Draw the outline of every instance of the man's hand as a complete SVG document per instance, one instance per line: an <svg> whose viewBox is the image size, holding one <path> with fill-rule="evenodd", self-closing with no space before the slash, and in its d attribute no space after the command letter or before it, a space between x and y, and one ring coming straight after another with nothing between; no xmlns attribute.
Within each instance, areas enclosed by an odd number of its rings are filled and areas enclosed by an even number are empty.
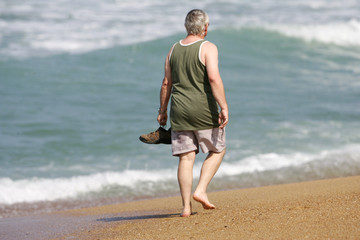
<svg viewBox="0 0 360 240"><path fill-rule="evenodd" d="M166 112L164 113L159 113L157 119L158 123L162 126L165 126L166 125L168 116Z"/></svg>
<svg viewBox="0 0 360 240"><path fill-rule="evenodd" d="M221 129L225 127L227 125L228 121L228 110L222 109L220 113L219 114L219 120L218 120L220 125L219 128L221 128Z"/></svg>

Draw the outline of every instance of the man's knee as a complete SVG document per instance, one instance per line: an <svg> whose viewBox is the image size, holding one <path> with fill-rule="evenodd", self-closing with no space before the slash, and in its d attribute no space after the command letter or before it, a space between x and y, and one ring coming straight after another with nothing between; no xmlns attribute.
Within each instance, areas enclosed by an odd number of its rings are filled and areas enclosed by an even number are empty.
<svg viewBox="0 0 360 240"><path fill-rule="evenodd" d="M179 160L194 160L196 155L196 152L195 151L191 151L189 152L183 153L179 155Z"/></svg>

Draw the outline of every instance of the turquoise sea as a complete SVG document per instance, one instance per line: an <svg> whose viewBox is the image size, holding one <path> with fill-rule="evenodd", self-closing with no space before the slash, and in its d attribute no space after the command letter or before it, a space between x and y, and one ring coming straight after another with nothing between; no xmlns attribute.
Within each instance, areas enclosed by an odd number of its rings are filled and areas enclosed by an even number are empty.
<svg viewBox="0 0 360 240"><path fill-rule="evenodd" d="M177 1L83 0L78 1L62 0L49 1L37 0L0 0L0 216L4 217L31 212L41 212L59 209L174 195L178 194L176 172L178 160L171 156L170 145L146 145L138 140L139 135L153 131L158 127L156 120L165 57L173 43L185 37L184 20L186 13L193 8L201 8L208 12L211 22L207 39L218 46L220 71L225 87L230 110L230 120L227 130L227 153L221 166L210 187L210 191L216 191L356 175L360 173L360 0L347 0L339 2L321 0L289 1L261 0L256 2L228 0ZM194 170L195 184L205 155L199 153Z"/></svg>

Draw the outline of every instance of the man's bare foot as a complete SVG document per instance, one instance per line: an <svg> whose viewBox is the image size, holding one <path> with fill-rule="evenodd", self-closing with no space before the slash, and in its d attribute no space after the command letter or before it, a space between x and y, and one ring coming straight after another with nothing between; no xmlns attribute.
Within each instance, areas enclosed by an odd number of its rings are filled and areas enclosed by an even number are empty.
<svg viewBox="0 0 360 240"><path fill-rule="evenodd" d="M179 215L182 217L190 217L188 216L192 215L192 207L190 203L190 207L184 207L182 213Z"/></svg>
<svg viewBox="0 0 360 240"><path fill-rule="evenodd" d="M202 204L204 209L215 209L215 206L209 202L208 198L206 193L194 193L193 198L196 201Z"/></svg>
<svg viewBox="0 0 360 240"><path fill-rule="evenodd" d="M180 217L188 217L192 215L191 212L185 212L183 211L180 215Z"/></svg>

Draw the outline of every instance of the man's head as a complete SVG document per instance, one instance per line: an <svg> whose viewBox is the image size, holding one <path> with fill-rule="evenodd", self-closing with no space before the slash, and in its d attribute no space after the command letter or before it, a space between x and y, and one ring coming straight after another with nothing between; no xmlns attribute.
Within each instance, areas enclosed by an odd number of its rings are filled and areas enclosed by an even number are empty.
<svg viewBox="0 0 360 240"><path fill-rule="evenodd" d="M206 12L203 11L199 9L193 9L195 10L191 10L187 15L185 19L185 24L184 24L188 34L191 35L195 35L199 36L201 35L205 35L205 29L207 24L208 26L209 22L209 18Z"/></svg>

